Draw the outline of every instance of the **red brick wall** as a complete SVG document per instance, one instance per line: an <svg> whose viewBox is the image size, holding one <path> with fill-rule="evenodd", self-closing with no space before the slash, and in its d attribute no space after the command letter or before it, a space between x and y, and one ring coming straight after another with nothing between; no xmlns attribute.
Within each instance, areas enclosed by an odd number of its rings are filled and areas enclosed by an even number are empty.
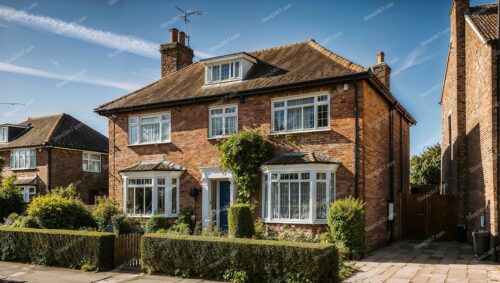
<svg viewBox="0 0 500 283"><path fill-rule="evenodd" d="M28 170L16 170L14 171L10 170L10 151L0 151L0 158L3 158L5 161L5 167L1 173L2 177L6 177L15 174L18 176L29 176L38 175L39 179L37 185L37 193L45 193L46 191L48 182L47 167L48 154L46 149L36 149L36 168Z"/></svg>

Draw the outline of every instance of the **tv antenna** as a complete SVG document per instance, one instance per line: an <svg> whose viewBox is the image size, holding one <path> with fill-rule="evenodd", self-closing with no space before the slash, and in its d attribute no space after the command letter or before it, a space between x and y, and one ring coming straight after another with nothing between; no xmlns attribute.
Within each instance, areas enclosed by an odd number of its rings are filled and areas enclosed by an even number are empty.
<svg viewBox="0 0 500 283"><path fill-rule="evenodd" d="M13 106L17 105L24 106L26 105L22 103L10 102L0 102L0 105L9 105Z"/></svg>
<svg viewBox="0 0 500 283"><path fill-rule="evenodd" d="M181 17L184 21L185 25L185 33L188 40L188 44L187 45L189 46L190 37L188 33L188 24L190 21L189 17L191 16L198 15L202 15L202 11L198 10L194 11L188 10L187 11L182 9L177 6L175 6L181 13L179 16L180 19Z"/></svg>

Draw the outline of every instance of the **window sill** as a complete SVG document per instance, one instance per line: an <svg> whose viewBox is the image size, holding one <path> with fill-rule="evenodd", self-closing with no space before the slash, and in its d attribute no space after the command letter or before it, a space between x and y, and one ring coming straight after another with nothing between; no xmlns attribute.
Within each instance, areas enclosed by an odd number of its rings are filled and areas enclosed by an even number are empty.
<svg viewBox="0 0 500 283"><path fill-rule="evenodd" d="M293 224L302 225L326 225L328 221L324 220L317 220L313 222L309 221L310 220L302 221L298 221L300 220L295 221L291 220L263 220L264 223L275 224L284 224L295 225Z"/></svg>
<svg viewBox="0 0 500 283"><path fill-rule="evenodd" d="M129 144L126 146L131 147L148 146L153 145L157 145L170 144L173 142L169 141L167 142L157 142L149 143L133 144Z"/></svg>
<svg viewBox="0 0 500 283"><path fill-rule="evenodd" d="M219 136L215 137L208 137L207 140L221 140L226 139L230 136Z"/></svg>
<svg viewBox="0 0 500 283"><path fill-rule="evenodd" d="M136 218L149 218L153 216L156 216L170 218L177 218L178 216L178 214L165 215L163 214L147 214L142 215L130 214L126 214L127 217Z"/></svg>
<svg viewBox="0 0 500 283"><path fill-rule="evenodd" d="M19 171L34 170L38 168L36 167L31 167L29 168L10 168L11 171Z"/></svg>
<svg viewBox="0 0 500 283"><path fill-rule="evenodd" d="M292 131L276 132L272 132L268 135L273 136L285 135L294 134L310 133L323 132L327 132L331 131L331 128L329 126L328 128L324 128L307 130Z"/></svg>
<svg viewBox="0 0 500 283"><path fill-rule="evenodd" d="M83 170L82 169L83 173L88 173L99 174L102 172L100 171L91 171Z"/></svg>

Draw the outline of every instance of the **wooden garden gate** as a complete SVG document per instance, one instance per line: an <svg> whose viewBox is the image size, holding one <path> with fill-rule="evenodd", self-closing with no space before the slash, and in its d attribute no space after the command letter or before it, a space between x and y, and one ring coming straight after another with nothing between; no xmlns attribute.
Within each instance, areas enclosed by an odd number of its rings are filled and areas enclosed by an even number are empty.
<svg viewBox="0 0 500 283"><path fill-rule="evenodd" d="M140 267L140 249L141 233L129 233L120 235L115 238L114 249L114 267L117 268L136 267Z"/></svg>
<svg viewBox="0 0 500 283"><path fill-rule="evenodd" d="M455 199L454 195L441 195L438 188L412 188L411 192L403 194L403 238L414 240L455 240L456 222Z"/></svg>

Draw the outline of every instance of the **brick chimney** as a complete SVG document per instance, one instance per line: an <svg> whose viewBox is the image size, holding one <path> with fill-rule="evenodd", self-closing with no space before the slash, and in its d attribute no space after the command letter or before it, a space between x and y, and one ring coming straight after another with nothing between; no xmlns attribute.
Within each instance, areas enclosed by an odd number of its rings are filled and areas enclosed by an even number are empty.
<svg viewBox="0 0 500 283"><path fill-rule="evenodd" d="M377 78L390 90L390 79L391 69L387 63L385 61L385 55L382 51L378 53L377 58L377 62L378 63L373 66L372 67L372 71Z"/></svg>
<svg viewBox="0 0 500 283"><path fill-rule="evenodd" d="M186 36L184 32L179 33L177 29L175 28L170 30L170 43L166 44L161 44L160 48L161 58L161 74L162 78L167 76L193 63L194 52L191 48L185 45L185 38Z"/></svg>

